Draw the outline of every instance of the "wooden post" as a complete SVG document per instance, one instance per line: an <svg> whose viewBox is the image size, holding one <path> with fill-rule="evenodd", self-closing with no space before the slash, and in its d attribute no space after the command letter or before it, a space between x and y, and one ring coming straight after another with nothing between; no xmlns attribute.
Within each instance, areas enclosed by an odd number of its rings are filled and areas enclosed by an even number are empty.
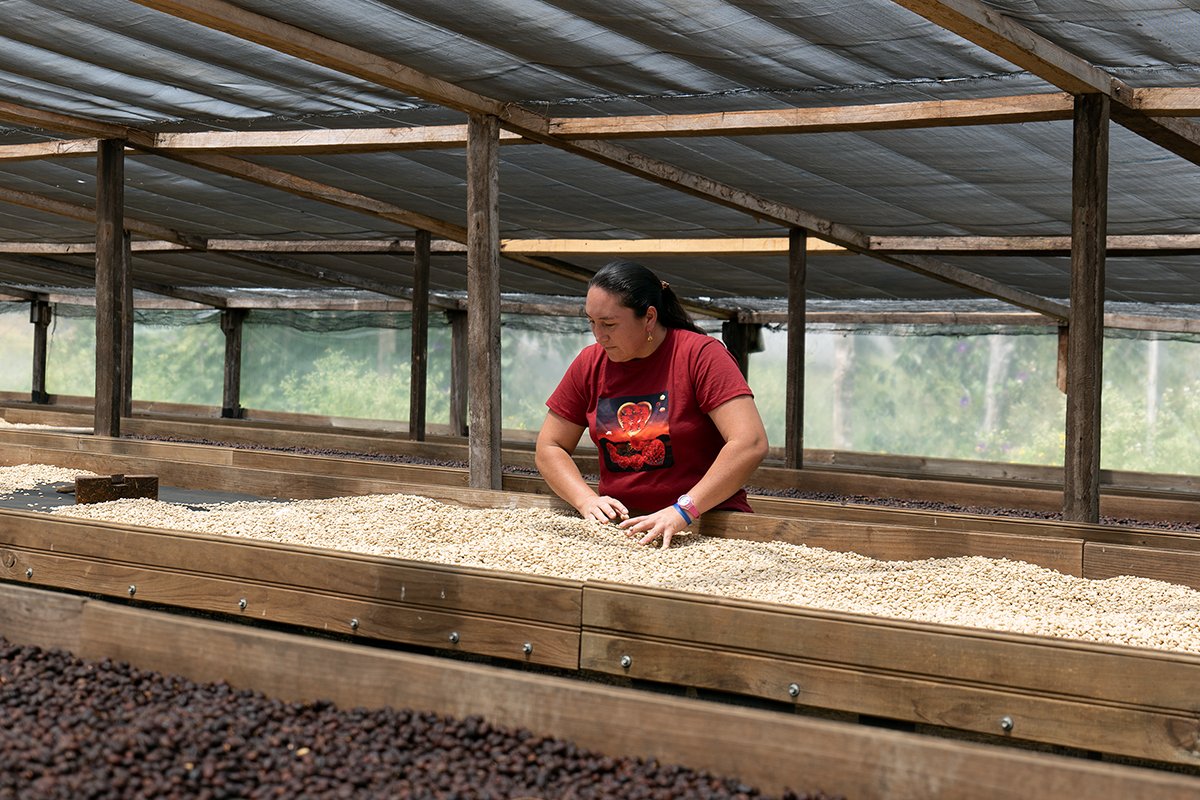
<svg viewBox="0 0 1200 800"><path fill-rule="evenodd" d="M499 240L499 124L496 116L474 114L469 117L467 158L468 208L467 242L468 258L468 356L469 404L468 413L469 487L477 489L501 489L501 448Z"/></svg>
<svg viewBox="0 0 1200 800"><path fill-rule="evenodd" d="M451 436L467 436L467 411L468 407L467 386L467 311L448 310L444 312L451 327L451 363L449 423Z"/></svg>
<svg viewBox="0 0 1200 800"><path fill-rule="evenodd" d="M789 275L788 301L785 430L785 467L789 469L801 469L803 465L803 451L806 327L806 280L807 230L797 228L789 230L789 251L788 255Z"/></svg>
<svg viewBox="0 0 1200 800"><path fill-rule="evenodd" d="M125 266L123 226L123 140L102 140L98 146L97 153L95 289L96 311L96 371L94 407L94 435L112 437L120 436L120 417L122 410L124 329L122 308L124 289L121 274Z"/></svg>
<svg viewBox="0 0 1200 800"><path fill-rule="evenodd" d="M225 338L224 374L223 383L222 418L240 419L243 415L243 410L240 404L240 377L242 358L242 335L244 319L248 313L246 309L228 308L221 312L221 328Z"/></svg>
<svg viewBox="0 0 1200 800"><path fill-rule="evenodd" d="M120 273L122 349L121 372L122 377L121 396L121 416L132 417L133 360L134 354L134 312L131 238L129 230L124 230L121 237L122 257L122 269Z"/></svg>
<svg viewBox="0 0 1200 800"><path fill-rule="evenodd" d="M36 404L48 404L49 396L46 390L46 377L48 346L48 330L51 320L51 308L49 302L43 299L34 299L31 304L31 322L34 328L31 401Z"/></svg>
<svg viewBox="0 0 1200 800"><path fill-rule="evenodd" d="M429 231L417 230L414 243L414 276L412 308L411 338L409 438L414 441L426 441L426 400L428 357L430 246L432 237Z"/></svg>
<svg viewBox="0 0 1200 800"><path fill-rule="evenodd" d="M1095 523L1099 521L1099 492L1105 254L1110 101L1106 95L1090 94L1075 97L1072 199L1072 244L1064 467L1064 521Z"/></svg>
<svg viewBox="0 0 1200 800"><path fill-rule="evenodd" d="M735 358L743 377L749 379L749 358L751 353L761 351L761 333L762 325L755 323L745 323L731 320L722 323L722 340Z"/></svg>

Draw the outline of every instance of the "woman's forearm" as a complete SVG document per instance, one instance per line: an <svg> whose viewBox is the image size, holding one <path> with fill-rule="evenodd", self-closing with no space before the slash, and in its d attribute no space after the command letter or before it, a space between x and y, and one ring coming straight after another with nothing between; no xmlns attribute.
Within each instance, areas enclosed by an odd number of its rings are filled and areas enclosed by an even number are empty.
<svg viewBox="0 0 1200 800"><path fill-rule="evenodd" d="M578 510L582 510L587 501L596 496L595 492L588 486L571 454L557 445L538 446L535 456L535 464L541 475L555 494Z"/></svg>

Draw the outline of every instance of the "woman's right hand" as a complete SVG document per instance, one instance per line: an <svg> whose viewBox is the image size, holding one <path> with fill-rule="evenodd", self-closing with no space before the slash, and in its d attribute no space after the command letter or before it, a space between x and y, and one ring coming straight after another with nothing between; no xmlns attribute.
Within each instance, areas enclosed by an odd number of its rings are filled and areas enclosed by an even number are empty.
<svg viewBox="0 0 1200 800"><path fill-rule="evenodd" d="M606 523L623 521L629 519L629 511L621 502L609 496L598 496L594 495L583 502L577 509L584 519Z"/></svg>

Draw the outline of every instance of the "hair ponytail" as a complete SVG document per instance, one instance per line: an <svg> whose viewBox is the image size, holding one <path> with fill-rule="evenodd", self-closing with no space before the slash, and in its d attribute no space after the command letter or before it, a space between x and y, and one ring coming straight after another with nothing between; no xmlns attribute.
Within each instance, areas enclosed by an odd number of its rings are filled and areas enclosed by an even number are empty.
<svg viewBox="0 0 1200 800"><path fill-rule="evenodd" d="M657 308L658 320L667 328L677 328L703 333L680 303L679 298L666 282L661 281L652 271L637 262L622 259L608 263L589 280L588 288L597 287L616 296L622 305L631 309L637 318L644 318L650 306Z"/></svg>

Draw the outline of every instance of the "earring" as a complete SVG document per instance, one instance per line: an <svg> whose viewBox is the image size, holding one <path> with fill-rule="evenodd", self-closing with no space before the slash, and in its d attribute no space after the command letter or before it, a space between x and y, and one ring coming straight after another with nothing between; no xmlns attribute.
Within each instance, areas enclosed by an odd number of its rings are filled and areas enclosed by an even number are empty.
<svg viewBox="0 0 1200 800"><path fill-rule="evenodd" d="M648 333L647 340L649 342L653 342L653 337L652 333Z"/></svg>

